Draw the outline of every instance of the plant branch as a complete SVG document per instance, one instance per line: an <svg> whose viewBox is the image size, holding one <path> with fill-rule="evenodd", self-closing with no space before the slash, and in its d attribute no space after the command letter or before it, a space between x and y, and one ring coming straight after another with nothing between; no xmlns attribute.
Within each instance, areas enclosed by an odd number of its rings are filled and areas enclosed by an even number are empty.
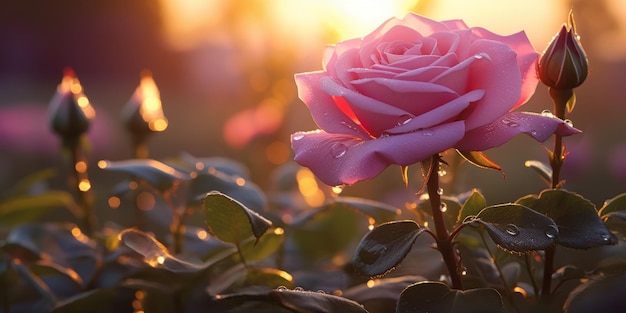
<svg viewBox="0 0 626 313"><path fill-rule="evenodd" d="M428 171L424 174L427 175L427 188L430 204L432 209L436 236L437 248L442 255L451 279L453 288L463 290L463 285L461 276L458 270L458 256L453 245L452 239L445 225L444 214L441 209L441 195L437 192L439 188L439 177L437 173L438 168L441 161L440 156L437 154L431 158Z"/></svg>

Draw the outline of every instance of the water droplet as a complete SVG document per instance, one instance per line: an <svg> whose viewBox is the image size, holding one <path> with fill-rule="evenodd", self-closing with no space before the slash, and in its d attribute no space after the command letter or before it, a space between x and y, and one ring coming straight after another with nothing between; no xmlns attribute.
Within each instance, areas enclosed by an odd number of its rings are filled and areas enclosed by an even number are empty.
<svg viewBox="0 0 626 313"><path fill-rule="evenodd" d="M553 239L558 235L558 229L557 227L553 225L549 225L547 229L545 230L545 234L548 238Z"/></svg>
<svg viewBox="0 0 626 313"><path fill-rule="evenodd" d="M570 119L566 119L565 121L564 119L564 123L571 127L573 127L573 123Z"/></svg>
<svg viewBox="0 0 626 313"><path fill-rule="evenodd" d="M323 294L327 294L326 293L325 291L320 289L321 290L317 290L317 293Z"/></svg>
<svg viewBox="0 0 626 313"><path fill-rule="evenodd" d="M533 128L530 132L532 136L537 136L538 132L534 129Z"/></svg>
<svg viewBox="0 0 626 313"><path fill-rule="evenodd" d="M443 213L445 213L447 210L447 205L445 203L441 203L440 207L440 211Z"/></svg>
<svg viewBox="0 0 626 313"><path fill-rule="evenodd" d="M446 175L448 173L445 170L441 169L440 169L437 171L438 175L438 176L442 177Z"/></svg>
<svg viewBox="0 0 626 313"><path fill-rule="evenodd" d="M304 291L304 289L303 288L298 286L299 287L296 287L292 290L297 291Z"/></svg>
<svg viewBox="0 0 626 313"><path fill-rule="evenodd" d="M434 133L434 131L430 130L423 130L422 133L423 136L432 136Z"/></svg>
<svg viewBox="0 0 626 313"><path fill-rule="evenodd" d="M406 124L412 120L412 117L408 115L401 115L397 124L398 126Z"/></svg>
<svg viewBox="0 0 626 313"><path fill-rule="evenodd" d="M518 227L516 225L512 224L508 224L505 229L505 230L509 235L513 236L517 236L519 233L520 232Z"/></svg>
<svg viewBox="0 0 626 313"><path fill-rule="evenodd" d="M502 119L502 123L509 127L516 127L521 126L516 122L507 118L504 119Z"/></svg>
<svg viewBox="0 0 626 313"><path fill-rule="evenodd" d="M467 268L464 266L460 266L458 269L460 275L462 276L466 276L467 274Z"/></svg>
<svg viewBox="0 0 626 313"><path fill-rule="evenodd" d="M292 137L292 138L294 141L298 141L304 138L304 134L297 133L299 134L294 134Z"/></svg>
<svg viewBox="0 0 626 313"><path fill-rule="evenodd" d="M606 234L602 234L601 236L602 240L606 242L610 241L610 235Z"/></svg>
<svg viewBox="0 0 626 313"><path fill-rule="evenodd" d="M278 291L283 291L288 290L288 288L284 286L279 286L275 289Z"/></svg>
<svg viewBox="0 0 626 313"><path fill-rule="evenodd" d="M541 113L542 116L549 117L554 117L553 113L550 110L546 109L547 110L543 110Z"/></svg>
<svg viewBox="0 0 626 313"><path fill-rule="evenodd" d="M444 190L442 189L444 188L438 188L436 191L437 194L439 195L443 195Z"/></svg>
<svg viewBox="0 0 626 313"><path fill-rule="evenodd" d="M345 155L347 151L347 147L344 144L340 143L335 143L331 145L330 150L331 155L336 158L339 158Z"/></svg>
<svg viewBox="0 0 626 313"><path fill-rule="evenodd" d="M336 186L333 186L332 188L332 192L338 195L339 194L343 191L344 185L340 185Z"/></svg>

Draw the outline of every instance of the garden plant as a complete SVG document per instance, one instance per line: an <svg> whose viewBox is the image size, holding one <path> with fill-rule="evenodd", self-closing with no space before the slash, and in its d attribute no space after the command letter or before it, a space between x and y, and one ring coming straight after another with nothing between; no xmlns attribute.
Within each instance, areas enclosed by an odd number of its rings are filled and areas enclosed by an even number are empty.
<svg viewBox="0 0 626 313"><path fill-rule="evenodd" d="M132 141L132 160L98 160L94 169L86 136L96 109L90 103L76 74L68 68L50 103L50 128L61 139L60 152L69 172L68 187L40 189L41 184L56 175L48 170L31 174L0 193L0 312L371 312L626 312L626 260L623 255L623 236L626 232L626 193L595 205L584 197L584 190L570 190L560 174L568 155L567 138L581 133L567 117L576 107L575 89L586 81L590 68L571 14L542 54L536 51L523 31L503 36L480 27L470 27L460 20L437 21L410 12L402 18L391 18L364 37L341 41L327 48L320 71L294 74L299 96L320 129L293 133L290 138L295 160L276 169L271 189L263 190L251 180L247 168L238 161L217 156L200 157L181 152L163 160L150 159L146 142L168 126L154 81L148 71L122 113ZM492 204L476 188L453 194L441 182L465 165L506 174L506 170L488 157L486 150L504 145L521 133L550 146L544 160L528 160L525 165L547 184L545 189L509 202ZM398 167L397 178L408 188L415 185L411 177L421 177L417 190L403 190L413 195L403 208L365 197L342 196L342 190L377 176L389 167ZM126 221L108 221L96 215L94 188L107 195L109 207L129 210ZM548 87L553 109L540 112L520 111L541 82ZM115 186L91 186L90 175L118 175ZM306 199L322 192L325 203L312 206ZM574 251L585 258L583 263L566 256ZM148 211L141 206L147 201L154 204Z"/></svg>

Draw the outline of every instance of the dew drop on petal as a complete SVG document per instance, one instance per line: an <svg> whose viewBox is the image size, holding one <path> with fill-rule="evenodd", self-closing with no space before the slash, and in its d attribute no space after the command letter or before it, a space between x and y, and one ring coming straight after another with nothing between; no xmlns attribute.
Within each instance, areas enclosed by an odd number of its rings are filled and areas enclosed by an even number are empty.
<svg viewBox="0 0 626 313"><path fill-rule="evenodd" d="M275 289L278 291L283 291L288 290L288 288L284 286L279 286Z"/></svg>
<svg viewBox="0 0 626 313"><path fill-rule="evenodd" d="M408 115L402 115L399 120L397 125L399 126L402 125L406 124L412 120L412 117Z"/></svg>
<svg viewBox="0 0 626 313"><path fill-rule="evenodd" d="M422 135L427 136L432 136L434 133L434 131L430 130L423 130L422 133Z"/></svg>
<svg viewBox="0 0 626 313"><path fill-rule="evenodd" d="M546 109L547 110L543 110L541 113L542 116L549 117L554 117L553 113L550 110Z"/></svg>
<svg viewBox="0 0 626 313"><path fill-rule="evenodd" d="M502 119L502 123L509 127L519 127L520 125L516 122L510 119L506 118L504 119Z"/></svg>
<svg viewBox="0 0 626 313"><path fill-rule="evenodd" d="M336 158L339 158L345 155L347 151L347 147L344 144L340 143L335 143L331 145L330 150L331 155Z"/></svg>
<svg viewBox="0 0 626 313"><path fill-rule="evenodd" d="M545 230L545 234L547 238L553 239L557 236L558 232L558 228L557 227L553 225L549 225L547 229Z"/></svg>
<svg viewBox="0 0 626 313"><path fill-rule="evenodd" d="M519 233L519 229L516 225L512 224L508 224L505 229L505 230L509 235L513 236L517 236Z"/></svg>
<svg viewBox="0 0 626 313"><path fill-rule="evenodd" d="M573 123L570 119L566 119L565 121L564 119L564 123L571 127L573 127Z"/></svg>
<svg viewBox="0 0 626 313"><path fill-rule="evenodd" d="M298 141L304 138L304 135L302 134L294 134L292 137L292 138L294 141Z"/></svg>

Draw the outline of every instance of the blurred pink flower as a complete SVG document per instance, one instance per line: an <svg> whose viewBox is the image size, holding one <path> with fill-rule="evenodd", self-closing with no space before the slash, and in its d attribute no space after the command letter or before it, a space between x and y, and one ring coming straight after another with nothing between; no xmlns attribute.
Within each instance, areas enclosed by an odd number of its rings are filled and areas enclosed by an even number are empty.
<svg viewBox="0 0 626 313"><path fill-rule="evenodd" d="M501 145L519 133L525 133L540 141L544 141L556 132L562 135L571 135L579 132L559 119L539 114L512 112L528 100L534 92L537 84L536 67L538 55L523 32L507 36L500 36L482 28L468 28L461 19L439 22L414 14L408 14L402 19L392 18L365 37L342 41L327 49L323 59L324 70L299 74L295 77L300 99L307 105L320 130L294 133L291 138L296 162L311 169L322 181L329 185L350 184L375 177L389 165L410 165L451 148L467 151L480 151Z"/></svg>

